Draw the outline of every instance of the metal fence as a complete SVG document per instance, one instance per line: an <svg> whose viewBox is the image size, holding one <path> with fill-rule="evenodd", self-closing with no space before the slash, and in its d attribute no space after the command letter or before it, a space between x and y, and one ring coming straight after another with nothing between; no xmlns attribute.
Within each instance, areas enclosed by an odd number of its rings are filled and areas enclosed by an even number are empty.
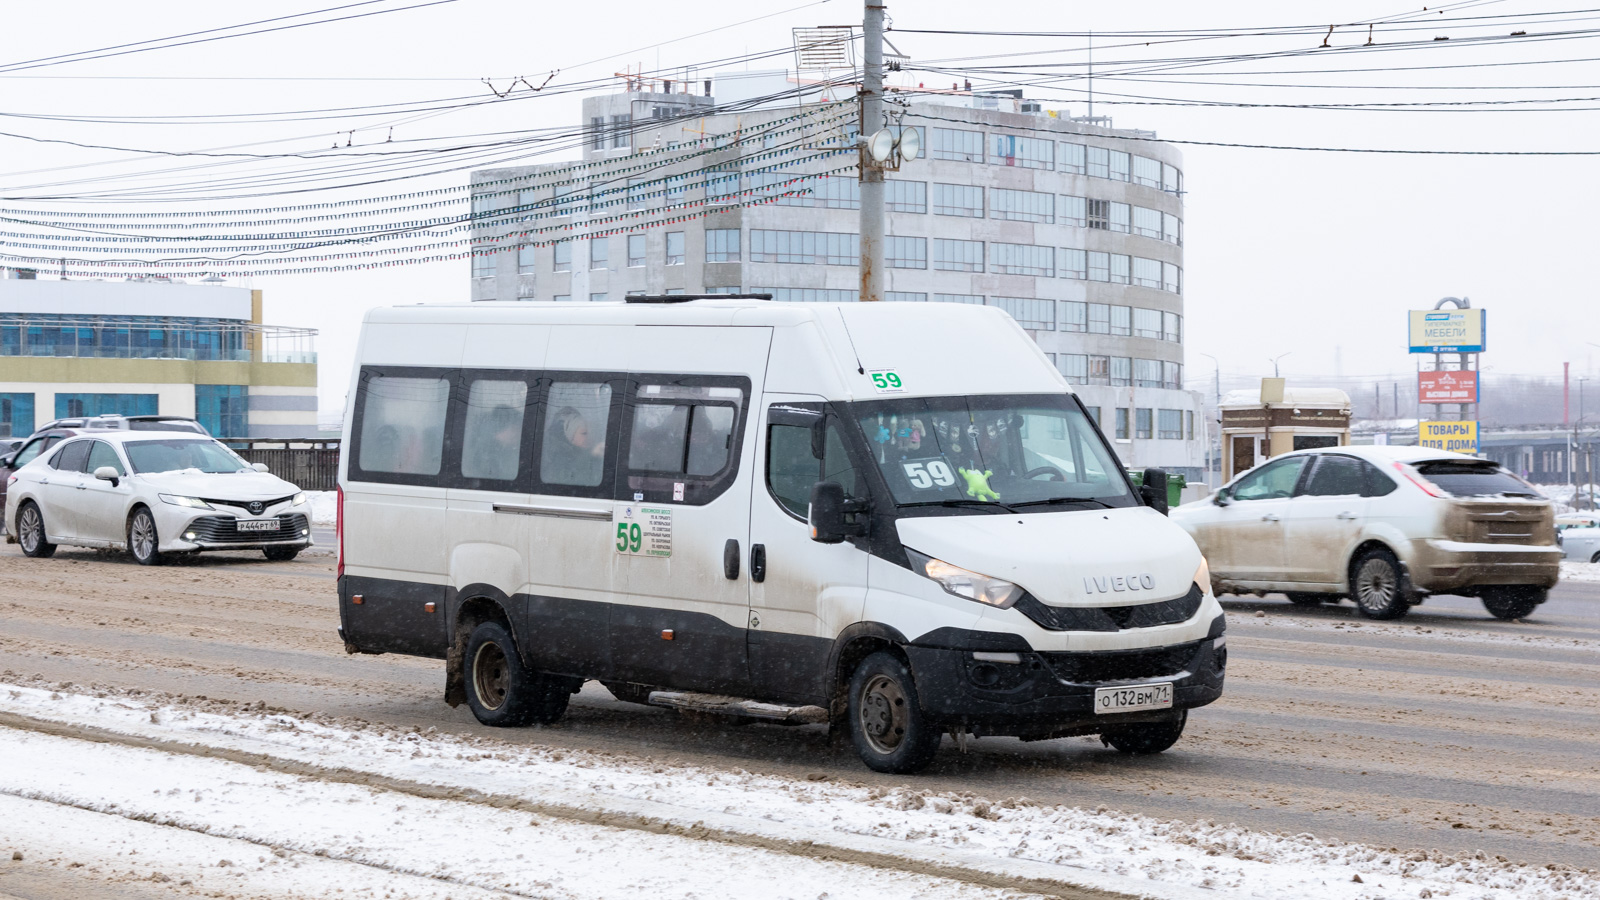
<svg viewBox="0 0 1600 900"><path fill-rule="evenodd" d="M249 463L265 463L272 473L304 490L330 491L336 489L342 441L338 439L298 439L222 438L224 442Z"/></svg>

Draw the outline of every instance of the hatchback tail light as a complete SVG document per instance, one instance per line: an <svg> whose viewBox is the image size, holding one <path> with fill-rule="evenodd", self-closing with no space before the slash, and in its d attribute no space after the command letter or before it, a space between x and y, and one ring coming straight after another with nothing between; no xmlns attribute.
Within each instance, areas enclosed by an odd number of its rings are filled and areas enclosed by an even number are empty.
<svg viewBox="0 0 1600 900"><path fill-rule="evenodd" d="M1447 498L1451 496L1444 492L1414 469L1404 463L1396 462L1393 467L1402 474L1405 478L1432 497L1439 498Z"/></svg>

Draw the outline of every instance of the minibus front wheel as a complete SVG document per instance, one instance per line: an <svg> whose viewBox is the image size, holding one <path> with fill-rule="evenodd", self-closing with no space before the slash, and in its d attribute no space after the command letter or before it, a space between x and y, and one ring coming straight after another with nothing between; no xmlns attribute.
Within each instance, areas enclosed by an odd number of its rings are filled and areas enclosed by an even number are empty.
<svg viewBox="0 0 1600 900"><path fill-rule="evenodd" d="M499 622L487 621L476 625L468 641L465 657L467 669L466 700L479 723L493 727L515 727L530 724L552 724L566 711L570 694L566 687L550 676L528 669L521 661L510 633Z"/></svg>
<svg viewBox="0 0 1600 900"><path fill-rule="evenodd" d="M919 703L913 678L905 662L890 653L880 651L869 655L857 666L850 683L848 718L853 743L863 762L876 771L895 774L910 774L925 768L932 759L940 743L942 732L929 722Z"/></svg>

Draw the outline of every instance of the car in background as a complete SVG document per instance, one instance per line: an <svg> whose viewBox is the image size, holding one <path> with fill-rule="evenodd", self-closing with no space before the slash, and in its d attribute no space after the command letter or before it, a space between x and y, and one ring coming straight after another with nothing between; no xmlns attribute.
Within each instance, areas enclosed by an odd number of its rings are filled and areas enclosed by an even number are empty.
<svg viewBox="0 0 1600 900"><path fill-rule="evenodd" d="M264 464L251 465L217 440L185 432L114 431L73 435L11 473L4 514L10 536L29 557L51 557L58 544L129 550L142 565L159 565L170 555L215 550L261 549L269 560L287 561L312 544L307 496L294 485L268 473Z"/></svg>
<svg viewBox="0 0 1600 900"><path fill-rule="evenodd" d="M77 434L79 429L63 427L56 427L35 431L31 436L21 439L22 443L15 449L0 452L0 507L3 507L10 477L14 471L48 450L67 437Z"/></svg>
<svg viewBox="0 0 1600 900"><path fill-rule="evenodd" d="M14 437L12 438L0 438L0 458L2 458L20 447L28 439L25 437Z"/></svg>
<svg viewBox="0 0 1600 900"><path fill-rule="evenodd" d="M155 431L179 431L211 436L208 430L193 418L169 415L135 415L106 414L98 416L61 418L47 423L35 432L66 428L91 431L114 430Z"/></svg>
<svg viewBox="0 0 1600 900"><path fill-rule="evenodd" d="M1477 596L1494 617L1511 620L1531 614L1558 579L1562 548L1557 544L1553 507L1536 489L1494 462L1445 451L1399 446L1345 446L1288 452L1241 474L1209 498L1173 509L1172 517L1190 532L1207 558L1215 592L1263 594L1282 591L1295 604L1311 606L1345 597L1352 597L1361 613L1373 619L1397 619L1431 593Z"/></svg>
<svg viewBox="0 0 1600 900"><path fill-rule="evenodd" d="M1561 527L1558 523L1558 537L1566 560L1582 562L1600 563L1600 526L1588 523L1581 523Z"/></svg>

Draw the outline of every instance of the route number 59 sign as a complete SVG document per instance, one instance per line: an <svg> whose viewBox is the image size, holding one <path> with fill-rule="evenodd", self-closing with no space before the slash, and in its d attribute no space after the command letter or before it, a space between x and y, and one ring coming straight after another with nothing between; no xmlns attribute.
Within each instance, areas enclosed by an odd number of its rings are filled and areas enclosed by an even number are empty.
<svg viewBox="0 0 1600 900"><path fill-rule="evenodd" d="M900 376L893 369L878 369L867 372L877 393L884 394L905 392L906 388Z"/></svg>

